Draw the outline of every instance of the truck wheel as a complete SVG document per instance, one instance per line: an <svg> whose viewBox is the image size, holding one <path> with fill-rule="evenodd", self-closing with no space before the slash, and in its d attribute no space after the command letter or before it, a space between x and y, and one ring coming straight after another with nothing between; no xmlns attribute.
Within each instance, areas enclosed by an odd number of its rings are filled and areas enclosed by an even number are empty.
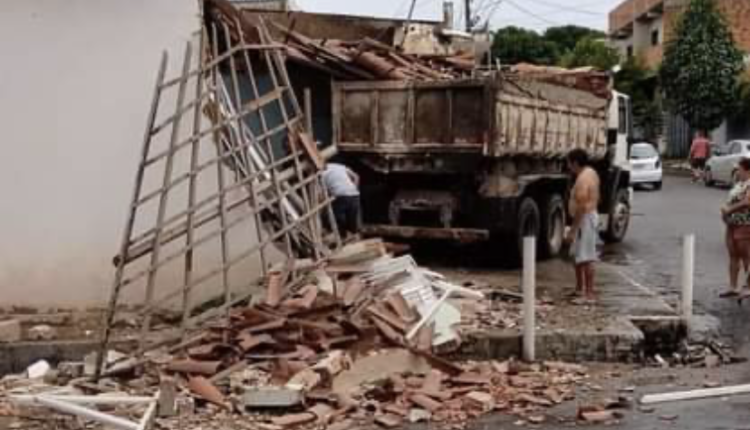
<svg viewBox="0 0 750 430"><path fill-rule="evenodd" d="M524 198L521 203L518 210L518 222L517 237L518 255L523 256L523 243L525 237L532 236L537 238L537 243L539 243L540 233L541 233L540 222L540 211L538 206L534 200L530 198Z"/></svg>
<svg viewBox="0 0 750 430"><path fill-rule="evenodd" d="M559 256L563 247L566 219L566 210L563 198L559 194L554 194L548 198L544 205L542 221L542 233L540 237L540 251L543 258L553 258Z"/></svg>
<svg viewBox="0 0 750 430"><path fill-rule="evenodd" d="M603 235L606 242L611 243L618 243L623 241L629 228L631 209L628 189L621 189L617 191L615 200L609 212L609 219L607 228Z"/></svg>

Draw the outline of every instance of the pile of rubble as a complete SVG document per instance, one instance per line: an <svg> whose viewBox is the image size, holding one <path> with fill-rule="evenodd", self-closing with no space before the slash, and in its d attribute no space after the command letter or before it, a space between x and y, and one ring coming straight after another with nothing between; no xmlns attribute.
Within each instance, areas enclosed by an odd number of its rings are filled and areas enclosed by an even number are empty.
<svg viewBox="0 0 750 430"><path fill-rule="evenodd" d="M586 376L583 367L561 363L527 364L513 362L456 363L437 354L455 350L462 342L454 327L461 321L461 313L447 301L451 295L480 301L482 294L446 282L440 275L418 267L410 256L393 257L380 239L349 244L319 264L301 260L294 261L294 267L279 267L268 275L265 296L253 303L246 303L231 309L229 317L206 325L178 345L155 349L142 356L113 354L98 385L90 383L85 374L93 371L90 366L65 364L64 369L34 368L34 376L67 388L61 398L59 388L30 389L28 377L5 379L11 398L23 405L39 405L96 420L96 415L78 413L59 405L88 395L89 404L100 404L103 396L120 395L119 410L132 417L133 398L160 406L143 416L140 423L157 419L168 428L184 428L184 420L211 422L217 416L263 424L275 429L310 425L342 429L373 422L388 428L411 422L426 421L461 427L470 419L496 410L518 415L530 422L544 421L543 409L573 398L575 384ZM289 284L290 271L308 274Z"/></svg>
<svg viewBox="0 0 750 430"><path fill-rule="evenodd" d="M473 53L453 56L444 56L436 55L419 57L403 53L393 47L369 38L356 41L348 41L332 39L316 40L276 23L270 23L276 31L277 42L284 43L287 57L291 60L321 69L338 78L362 80L403 80L426 81L455 79L470 76L476 66Z"/></svg>

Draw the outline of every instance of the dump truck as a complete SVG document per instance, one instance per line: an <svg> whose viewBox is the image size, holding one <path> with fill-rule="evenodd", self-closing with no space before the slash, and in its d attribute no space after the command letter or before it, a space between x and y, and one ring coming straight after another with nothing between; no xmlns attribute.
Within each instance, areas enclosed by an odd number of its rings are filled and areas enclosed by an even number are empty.
<svg viewBox="0 0 750 430"><path fill-rule="evenodd" d="M333 139L342 158L360 174L364 234L391 238L447 240L463 243L486 242L519 251L525 236L537 236L539 254L548 257L559 256L563 247L565 227L570 223L566 202L573 182L566 165L566 155L575 147L588 151L601 178L601 236L609 242L623 241L628 228L631 209L631 197L628 149L631 120L629 97L613 90L609 75L603 73L537 72L531 73L510 72L469 79L424 82L404 81L335 82L332 89Z"/></svg>

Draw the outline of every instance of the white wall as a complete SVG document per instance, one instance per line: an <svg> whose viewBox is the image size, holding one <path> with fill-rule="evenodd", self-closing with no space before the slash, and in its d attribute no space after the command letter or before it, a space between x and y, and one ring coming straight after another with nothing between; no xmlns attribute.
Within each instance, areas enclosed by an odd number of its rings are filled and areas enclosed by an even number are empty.
<svg viewBox="0 0 750 430"><path fill-rule="evenodd" d="M0 5L0 126L0 285L0 306L19 305L89 306L102 304L108 296L113 270L110 262L119 244L161 49L181 49L192 31L197 29L197 1L190 0L1 0Z"/></svg>

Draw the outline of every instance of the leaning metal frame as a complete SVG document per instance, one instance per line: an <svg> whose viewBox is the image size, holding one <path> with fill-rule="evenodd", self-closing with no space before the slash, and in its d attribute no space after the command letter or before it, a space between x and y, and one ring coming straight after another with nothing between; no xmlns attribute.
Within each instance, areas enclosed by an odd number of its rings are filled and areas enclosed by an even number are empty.
<svg viewBox="0 0 750 430"><path fill-rule="evenodd" d="M322 183L320 156L304 144L306 121L292 90L280 50L284 48L272 42L263 22L251 22L223 0L205 0L202 30L195 41L186 44L180 76L166 81L168 58L166 51L162 56L120 252L115 259L116 270L95 375L101 376L124 293L139 284L145 292L142 302L135 304L140 325L139 354L168 343L183 340L189 331L208 319L228 314L229 308L247 299L268 273L270 247L280 250L288 262L295 257L323 258L329 251L324 243L341 244L337 232L326 232L322 224L323 217L334 227L331 200ZM176 310L181 322L180 329L158 339L151 339L153 315L165 309ZM262 273L243 273L242 278L251 281L243 286L231 285L230 269L254 258ZM197 308L194 297L199 289L210 294L222 294L218 305ZM217 262L196 256L215 240L219 241ZM169 90L176 91L174 108L165 119L159 116ZM145 191L147 180L157 174L162 186L150 191ZM157 275L165 273L168 265L180 275L157 280ZM180 186L187 186L187 199L176 200ZM199 189L210 188L209 197L198 199ZM157 138L164 136L166 148L157 149ZM147 217L146 227L138 230L136 221ZM145 206L153 201L159 203L150 213ZM192 61L197 49L198 61Z"/></svg>

